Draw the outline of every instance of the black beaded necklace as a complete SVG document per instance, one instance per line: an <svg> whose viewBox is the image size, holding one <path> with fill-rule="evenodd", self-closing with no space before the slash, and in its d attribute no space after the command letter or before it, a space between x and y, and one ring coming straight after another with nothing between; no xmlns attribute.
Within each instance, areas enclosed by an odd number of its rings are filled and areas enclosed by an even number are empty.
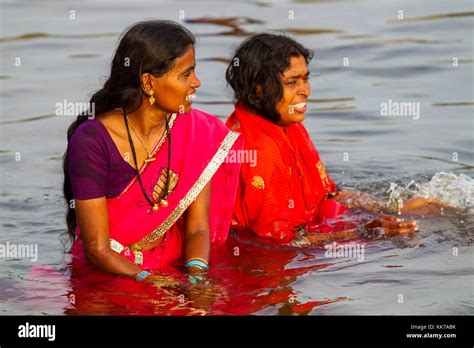
<svg viewBox="0 0 474 348"><path fill-rule="evenodd" d="M133 141L131 135L129 127L128 119L126 113L124 109L122 109L124 120L126 127L129 141L134 161L137 178L145 198L151 206L154 212L158 210L158 204L153 201L148 195L144 187L142 182L137 160L136 153ZM161 202L163 206L167 206L167 201L165 200L168 196L169 190L170 166L171 158L171 139L169 122L167 117L165 116L166 135L168 142L168 155L166 177L166 181L165 190Z"/></svg>

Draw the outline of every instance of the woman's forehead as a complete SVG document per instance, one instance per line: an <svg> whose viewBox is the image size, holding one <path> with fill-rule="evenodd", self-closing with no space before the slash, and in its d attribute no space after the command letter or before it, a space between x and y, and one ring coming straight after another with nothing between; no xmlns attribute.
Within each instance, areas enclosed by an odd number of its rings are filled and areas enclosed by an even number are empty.
<svg viewBox="0 0 474 348"><path fill-rule="evenodd" d="M291 77L293 76L298 77L298 74L299 75L303 76L307 74L308 70L308 66L304 57L303 56L299 56L297 57L291 57L290 61L290 65L288 69L284 71L284 76L287 77Z"/></svg>
<svg viewBox="0 0 474 348"><path fill-rule="evenodd" d="M195 65L195 53L194 46L190 45L182 56L177 58L176 60L174 69L181 70L186 69Z"/></svg>

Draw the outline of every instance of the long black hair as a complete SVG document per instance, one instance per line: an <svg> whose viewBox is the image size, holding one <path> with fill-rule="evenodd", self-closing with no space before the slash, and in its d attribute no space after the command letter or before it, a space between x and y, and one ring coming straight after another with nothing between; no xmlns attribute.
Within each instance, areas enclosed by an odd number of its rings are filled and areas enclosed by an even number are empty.
<svg viewBox="0 0 474 348"><path fill-rule="evenodd" d="M234 92L234 99L241 102L261 116L274 123L278 123L281 119L276 106L283 96L283 89L281 81L281 76L290 66L291 57L303 56L308 65L313 56L313 52L291 38L284 34L259 33L254 35L247 39L238 47L234 56L226 70L226 78L227 82L232 88ZM257 94L257 86L261 88Z"/></svg>
<svg viewBox="0 0 474 348"><path fill-rule="evenodd" d="M98 115L117 108L122 108L128 112L132 112L140 107L142 100L142 90L140 77L144 73L149 73L156 77L160 77L172 69L175 60L183 55L190 45L195 45L195 38L192 33L177 22L158 20L151 20L137 23L133 25L121 35L118 46L112 60L110 74L103 87L92 95L89 105L94 105L94 113ZM69 235L75 239L76 217L75 210L72 206L73 194L68 171L68 158L66 149L63 159L64 182L63 191L67 206L66 221ZM68 129L67 134L68 143L78 127L89 118L89 110L78 116Z"/></svg>

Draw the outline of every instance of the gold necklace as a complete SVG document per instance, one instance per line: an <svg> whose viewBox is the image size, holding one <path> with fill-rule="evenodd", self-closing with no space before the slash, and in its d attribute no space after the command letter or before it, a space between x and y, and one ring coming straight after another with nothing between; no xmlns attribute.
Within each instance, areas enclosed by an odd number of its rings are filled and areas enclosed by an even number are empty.
<svg viewBox="0 0 474 348"><path fill-rule="evenodd" d="M157 159L156 158L151 156L150 152L149 151L142 140L138 134L138 133L132 123L129 121L128 116L127 117L126 115L127 121L131 126L134 133L137 138L146 152L148 157L148 158L143 162L148 163L153 161ZM162 132L161 137L163 134Z"/></svg>

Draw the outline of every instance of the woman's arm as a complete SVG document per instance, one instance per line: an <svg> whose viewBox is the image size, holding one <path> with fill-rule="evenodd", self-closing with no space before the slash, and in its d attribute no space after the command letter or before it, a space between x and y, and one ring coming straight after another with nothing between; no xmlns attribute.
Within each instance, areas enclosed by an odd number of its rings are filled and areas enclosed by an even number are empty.
<svg viewBox="0 0 474 348"><path fill-rule="evenodd" d="M382 200L372 195L358 191L340 190L333 199L346 206L351 209L358 209L380 213L399 213L407 215L424 215L428 216L439 215L445 213L449 214L456 213L457 209L439 200L432 198L415 197L400 202L397 207L389 207L384 204Z"/></svg>
<svg viewBox="0 0 474 348"><path fill-rule="evenodd" d="M341 190L337 192L333 199L344 205L350 209L359 209L368 211L373 212L388 212L388 210L380 199L372 195L358 191Z"/></svg>
<svg viewBox="0 0 474 348"><path fill-rule="evenodd" d="M401 213L407 215L416 215L433 216L445 214L452 214L459 213L459 211L456 207L450 206L443 202L437 199L431 198L416 197L403 201L399 208Z"/></svg>
<svg viewBox="0 0 474 348"><path fill-rule="evenodd" d="M190 206L187 211L186 220L186 234L185 257L186 262L191 259L203 259L206 263L209 261L210 253L210 229L209 216L211 193L211 184L209 183ZM200 273L204 270L196 266L187 267L187 271L192 274Z"/></svg>
<svg viewBox="0 0 474 348"><path fill-rule="evenodd" d="M133 277L142 271L139 267L111 249L110 242L108 220L108 215L105 196L97 199L81 200L75 200L76 211L79 227L81 232L80 236L82 240L86 256L91 263L96 266L99 270L123 276L128 276Z"/></svg>

